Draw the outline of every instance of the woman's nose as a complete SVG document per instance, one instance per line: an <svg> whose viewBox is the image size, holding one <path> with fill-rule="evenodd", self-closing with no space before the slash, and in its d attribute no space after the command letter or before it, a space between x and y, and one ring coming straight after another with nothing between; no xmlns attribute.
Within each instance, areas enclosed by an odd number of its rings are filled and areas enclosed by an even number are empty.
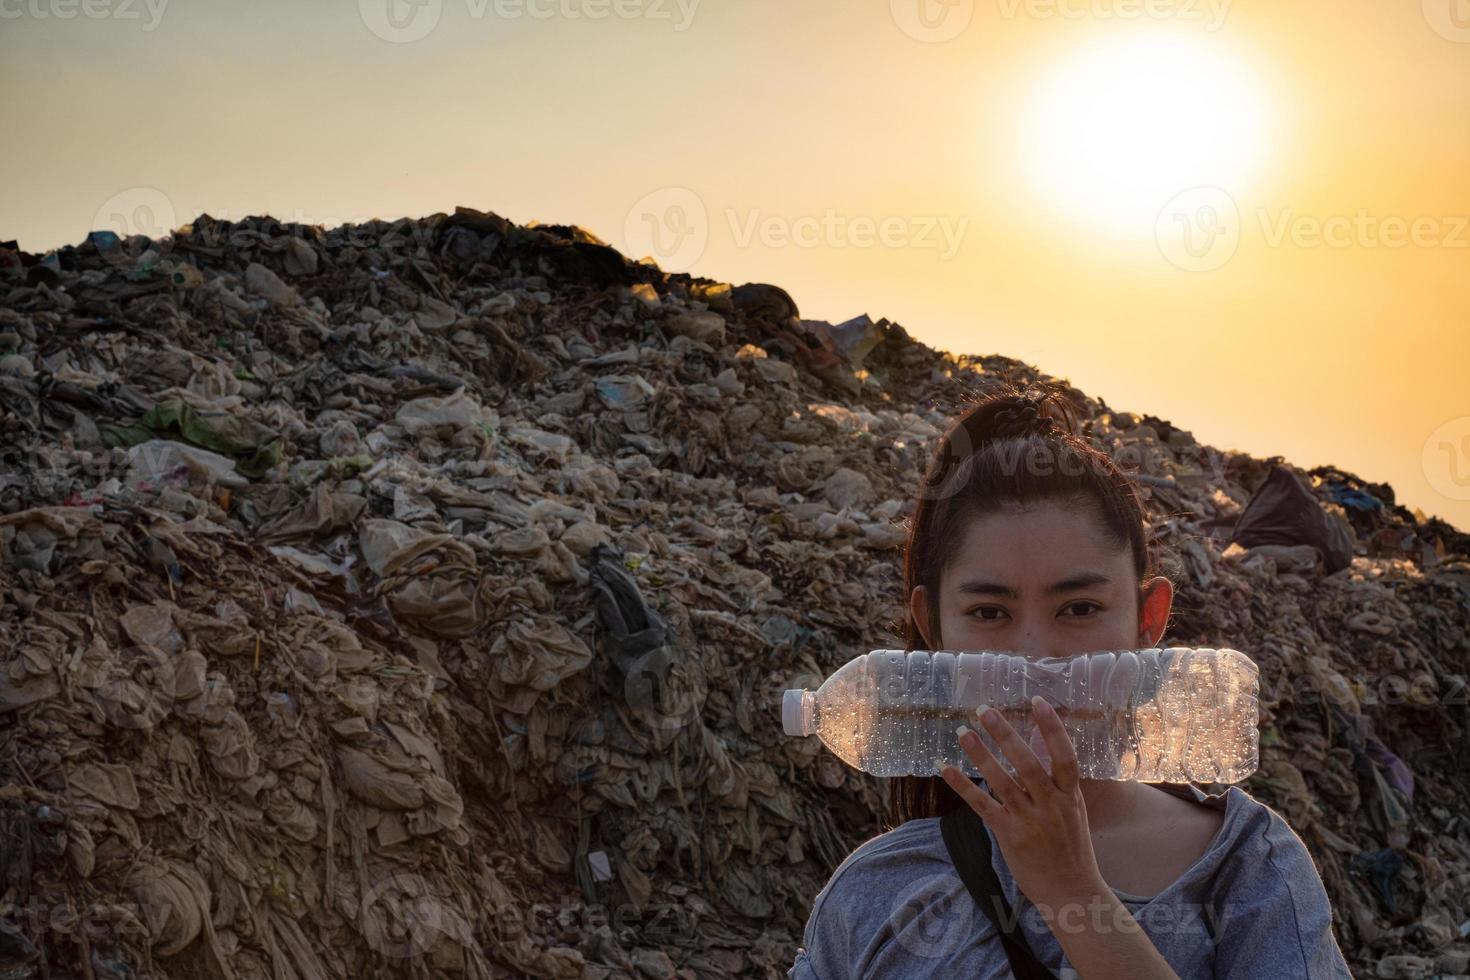
<svg viewBox="0 0 1470 980"><path fill-rule="evenodd" d="M1038 659L1053 654L1052 645L1044 635L1039 630L1031 629L1023 629L1012 637L1013 650L1028 659Z"/></svg>
<svg viewBox="0 0 1470 980"><path fill-rule="evenodd" d="M1010 638L1013 650L1030 660L1052 657L1064 657L1072 654L1063 639L1052 635L1044 626L1022 626L1015 631Z"/></svg>

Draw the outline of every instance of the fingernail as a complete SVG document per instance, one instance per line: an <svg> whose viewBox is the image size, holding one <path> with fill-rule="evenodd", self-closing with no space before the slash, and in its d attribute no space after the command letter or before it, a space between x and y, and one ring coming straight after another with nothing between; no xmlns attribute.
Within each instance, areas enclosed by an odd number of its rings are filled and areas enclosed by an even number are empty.
<svg viewBox="0 0 1470 980"><path fill-rule="evenodd" d="M932 761L932 763L939 774L942 775L945 769L949 764L944 758L936 756Z"/></svg>
<svg viewBox="0 0 1470 980"><path fill-rule="evenodd" d="M991 726L999 724L1001 720L1001 716L999 712L993 708L987 707L984 711L982 717L983 722Z"/></svg>
<svg viewBox="0 0 1470 980"><path fill-rule="evenodd" d="M1051 707L1047 701L1040 695L1034 695L1032 699L1033 710L1039 711L1049 711Z"/></svg>
<svg viewBox="0 0 1470 980"><path fill-rule="evenodd" d="M967 744L967 737L971 738L975 737L973 731L968 726L961 724L955 730L959 742L963 745Z"/></svg>

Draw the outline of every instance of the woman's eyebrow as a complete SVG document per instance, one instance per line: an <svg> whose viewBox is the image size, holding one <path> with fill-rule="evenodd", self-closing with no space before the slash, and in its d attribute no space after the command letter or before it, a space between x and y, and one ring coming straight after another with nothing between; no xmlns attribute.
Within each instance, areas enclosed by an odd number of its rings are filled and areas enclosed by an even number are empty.
<svg viewBox="0 0 1470 980"><path fill-rule="evenodd" d="M1059 581L1048 587L1044 593L1048 595L1055 595L1073 591L1095 585L1108 584L1110 580L1109 576L1096 572L1083 572ZM1019 593L1010 586L992 582L976 580L960 584L957 589L961 594L974 595L992 595L1015 599L1019 598Z"/></svg>

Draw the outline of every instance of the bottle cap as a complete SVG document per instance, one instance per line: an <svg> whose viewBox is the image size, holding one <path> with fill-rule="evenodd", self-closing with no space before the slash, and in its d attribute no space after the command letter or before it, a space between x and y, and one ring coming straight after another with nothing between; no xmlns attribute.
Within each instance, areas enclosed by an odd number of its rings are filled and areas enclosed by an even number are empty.
<svg viewBox="0 0 1470 980"><path fill-rule="evenodd" d="M805 730L803 704L803 696L806 692L800 689L789 689L784 692L782 707L783 730L787 736L800 736L810 734Z"/></svg>

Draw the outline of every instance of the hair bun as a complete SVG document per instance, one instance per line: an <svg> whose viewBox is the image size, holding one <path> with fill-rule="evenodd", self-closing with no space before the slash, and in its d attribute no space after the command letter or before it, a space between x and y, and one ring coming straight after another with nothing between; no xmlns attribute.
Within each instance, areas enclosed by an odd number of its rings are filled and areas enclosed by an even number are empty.
<svg viewBox="0 0 1470 980"><path fill-rule="evenodd" d="M1057 430L1056 420L1041 412L1042 399L1030 395L1014 398L1009 406L997 412L994 418L995 424L995 434L1000 437L1049 434Z"/></svg>

